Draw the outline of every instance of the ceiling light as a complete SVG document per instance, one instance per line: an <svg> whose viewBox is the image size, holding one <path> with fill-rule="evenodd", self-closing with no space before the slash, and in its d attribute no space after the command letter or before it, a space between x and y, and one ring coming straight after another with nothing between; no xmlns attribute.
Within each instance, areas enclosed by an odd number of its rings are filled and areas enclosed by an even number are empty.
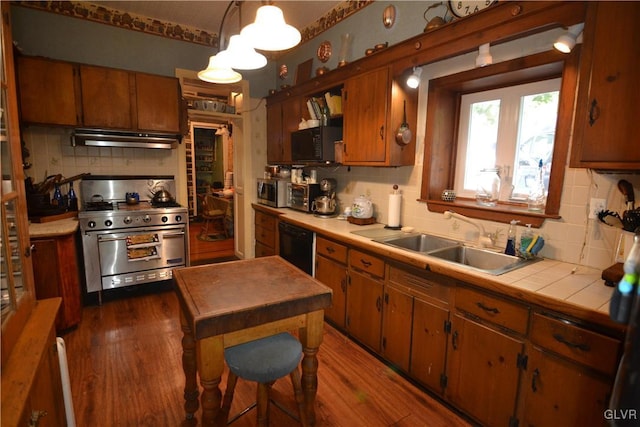
<svg viewBox="0 0 640 427"><path fill-rule="evenodd" d="M229 59L230 67L234 69L245 70L259 69L267 65L267 60L265 56L255 51L254 49L242 35L234 35L230 38L228 47L226 51L229 55Z"/></svg>
<svg viewBox="0 0 640 427"><path fill-rule="evenodd" d="M224 84L236 83L242 79L242 75L231 68L229 60L230 60L229 55L227 51L223 51L215 55L210 57L208 67L198 73L198 78L206 82Z"/></svg>
<svg viewBox="0 0 640 427"><path fill-rule="evenodd" d="M247 38L248 42L256 49L271 51L277 51L289 49L297 45L301 40L300 32L294 27L286 23L281 9L272 5L264 5L257 9L255 22L246 26L241 31L241 35Z"/></svg>
<svg viewBox="0 0 640 427"><path fill-rule="evenodd" d="M572 26L568 29L566 33L559 36L554 44L554 48L563 53L570 53L575 45L578 38L582 33L584 27L584 23L580 23Z"/></svg>
<svg viewBox="0 0 640 427"><path fill-rule="evenodd" d="M414 67L413 69L413 73L409 76L406 82L407 86L414 89L418 87L420 83L421 79L422 68L418 67Z"/></svg>
<svg viewBox="0 0 640 427"><path fill-rule="evenodd" d="M476 67L481 67L492 64L493 60L490 51L490 44L486 43L479 46L479 53L476 59Z"/></svg>

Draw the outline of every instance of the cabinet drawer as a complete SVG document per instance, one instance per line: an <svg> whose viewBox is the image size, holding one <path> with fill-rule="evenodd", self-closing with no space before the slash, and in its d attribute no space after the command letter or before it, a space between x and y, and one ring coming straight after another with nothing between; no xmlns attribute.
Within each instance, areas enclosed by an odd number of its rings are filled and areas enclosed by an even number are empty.
<svg viewBox="0 0 640 427"><path fill-rule="evenodd" d="M275 248L275 230L265 228L260 226L256 226L255 233L255 240L269 247Z"/></svg>
<svg viewBox="0 0 640 427"><path fill-rule="evenodd" d="M274 216L262 213L263 212L255 211L255 223L256 227L260 226L266 229L274 230L275 232L277 218Z"/></svg>
<svg viewBox="0 0 640 427"><path fill-rule="evenodd" d="M351 249L349 252L349 263L352 268L355 268L381 278L384 277L384 261L381 259L360 251Z"/></svg>
<svg viewBox="0 0 640 427"><path fill-rule="evenodd" d="M531 341L535 344L605 373L613 375L616 371L618 358L622 343L618 340L584 328L566 321L549 317L538 313L534 313L532 323Z"/></svg>
<svg viewBox="0 0 640 427"><path fill-rule="evenodd" d="M389 280L394 283L406 288L408 292L414 295L431 297L436 299L445 303L449 303L452 282L450 279L437 277L430 273L425 272L424 276L411 273L411 272L393 266L389 268Z"/></svg>
<svg viewBox="0 0 640 427"><path fill-rule="evenodd" d="M529 313L529 308L525 306L498 298L466 288L460 287L456 289L455 299L457 308L480 318L512 330L521 334L526 334L527 330Z"/></svg>
<svg viewBox="0 0 640 427"><path fill-rule="evenodd" d="M343 245L319 236L316 236L316 253L332 259L341 263L347 263L347 247Z"/></svg>

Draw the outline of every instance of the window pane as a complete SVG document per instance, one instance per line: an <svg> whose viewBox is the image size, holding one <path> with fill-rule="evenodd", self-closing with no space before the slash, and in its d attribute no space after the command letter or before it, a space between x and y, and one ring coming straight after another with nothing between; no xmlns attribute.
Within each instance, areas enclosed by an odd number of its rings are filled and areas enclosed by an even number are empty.
<svg viewBox="0 0 640 427"><path fill-rule="evenodd" d="M514 173L512 198L518 200L524 200L530 193L536 182L539 170L539 163L542 159L544 191L548 191L549 178L552 161L559 95L559 91L551 91L521 97L520 115L516 158L514 164Z"/></svg>
<svg viewBox="0 0 640 427"><path fill-rule="evenodd" d="M500 99L471 103L470 112L468 138L465 167L464 188L467 190L475 191L477 186L477 177L482 169L493 168L496 166L496 147L497 141L500 110Z"/></svg>

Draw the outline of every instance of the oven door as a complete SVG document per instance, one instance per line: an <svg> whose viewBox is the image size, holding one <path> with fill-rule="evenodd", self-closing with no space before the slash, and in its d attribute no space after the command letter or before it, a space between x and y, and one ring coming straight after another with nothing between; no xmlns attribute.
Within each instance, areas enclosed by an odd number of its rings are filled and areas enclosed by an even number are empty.
<svg viewBox="0 0 640 427"><path fill-rule="evenodd" d="M101 274L104 283L105 276L114 276L129 273L180 266L186 265L186 228L183 226L173 227L135 229L113 233L100 234L97 237Z"/></svg>

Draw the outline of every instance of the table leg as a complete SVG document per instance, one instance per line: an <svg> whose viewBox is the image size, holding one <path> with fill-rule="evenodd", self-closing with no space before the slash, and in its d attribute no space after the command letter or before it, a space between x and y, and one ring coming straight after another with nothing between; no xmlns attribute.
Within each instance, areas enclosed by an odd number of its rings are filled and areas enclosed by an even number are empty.
<svg viewBox="0 0 640 427"><path fill-rule="evenodd" d="M304 356L302 362L302 388L304 396L305 406L305 413L309 426L315 425L315 399L317 391L317 376L318 364L317 355L323 336L324 310L320 310L307 314L306 327L300 329L300 338L303 348Z"/></svg>
<svg viewBox="0 0 640 427"><path fill-rule="evenodd" d="M199 406L198 399L198 390L196 376L197 370L195 346L195 342L191 328L182 310L180 312L180 320L183 333L182 344L183 351L182 360L182 364L185 377L184 400L185 398L184 408L187 420L192 420Z"/></svg>
<svg viewBox="0 0 640 427"><path fill-rule="evenodd" d="M198 370L200 377L200 383L203 389L201 397L202 413L202 426L222 426L226 425L226 420L223 420L221 406L222 395L219 386L224 367L224 344L223 335L199 339L196 344L198 364Z"/></svg>

